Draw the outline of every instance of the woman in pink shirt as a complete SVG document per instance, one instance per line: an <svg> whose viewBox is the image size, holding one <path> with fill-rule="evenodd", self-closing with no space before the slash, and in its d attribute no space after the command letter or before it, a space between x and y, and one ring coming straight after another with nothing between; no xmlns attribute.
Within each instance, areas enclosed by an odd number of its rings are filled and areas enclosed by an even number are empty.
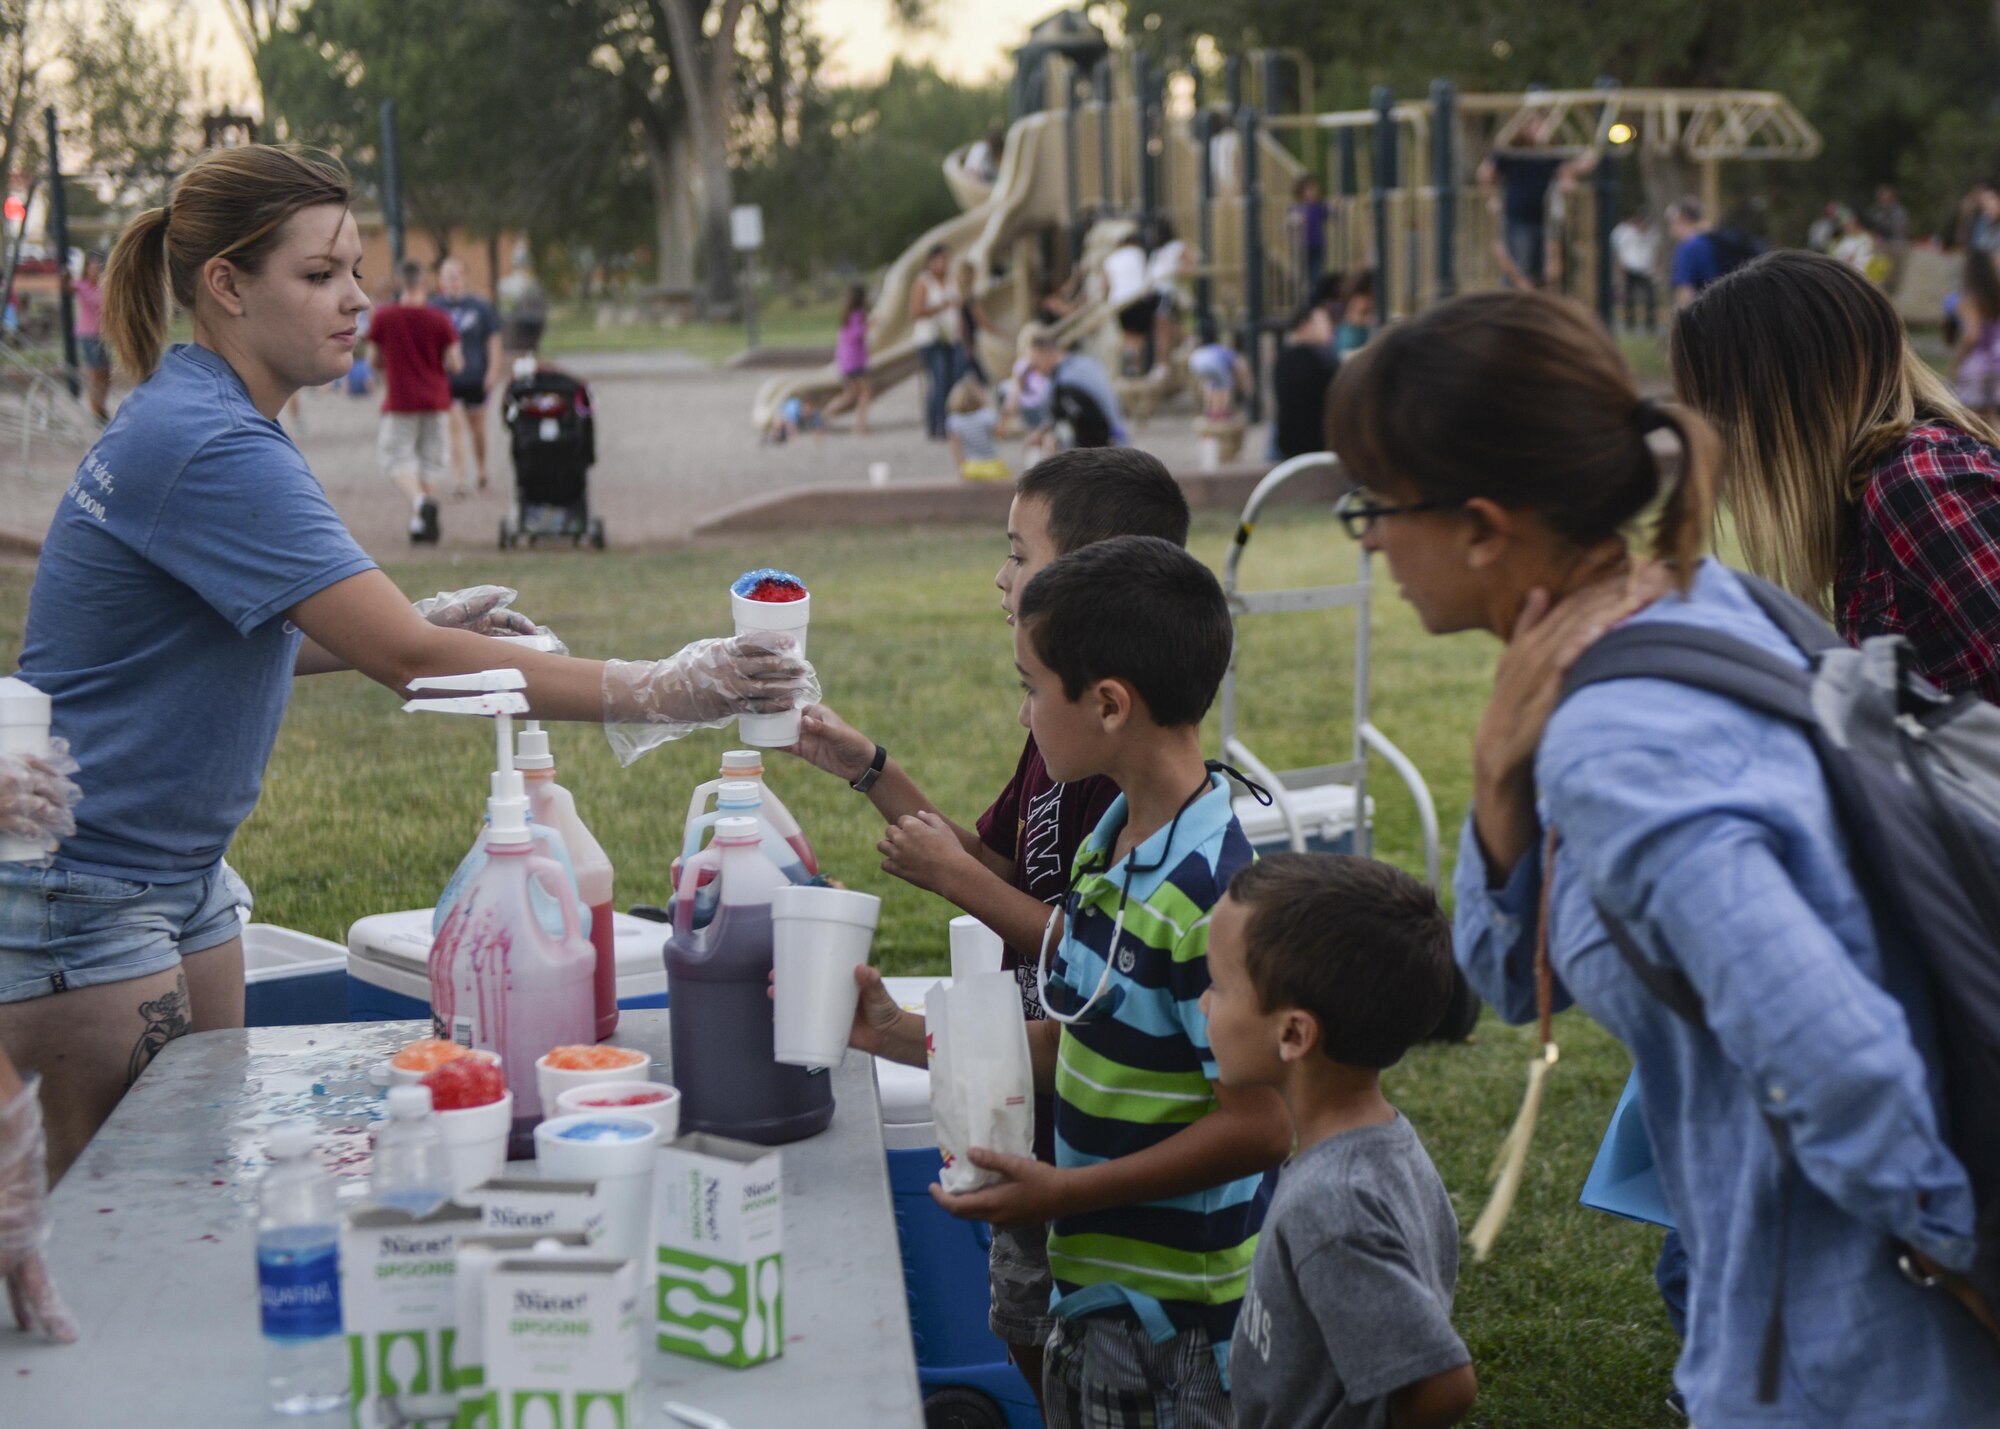
<svg viewBox="0 0 2000 1429"><path fill-rule="evenodd" d="M101 337L101 326L103 257L93 251L86 256L81 276L74 283L72 289L76 306L76 333L80 343L90 408L100 422L108 420L107 401L111 375L111 359Z"/></svg>

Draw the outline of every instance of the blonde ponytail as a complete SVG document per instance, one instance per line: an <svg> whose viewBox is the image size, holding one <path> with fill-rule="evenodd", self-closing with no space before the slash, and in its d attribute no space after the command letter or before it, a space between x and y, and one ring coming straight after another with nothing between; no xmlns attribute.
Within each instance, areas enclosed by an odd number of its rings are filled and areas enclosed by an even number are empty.
<svg viewBox="0 0 2000 1429"><path fill-rule="evenodd" d="M129 375L142 381L158 367L171 317L172 296L169 288L167 247L169 241L170 209L162 207L144 211L123 230L108 260L104 274L102 328L114 353Z"/></svg>

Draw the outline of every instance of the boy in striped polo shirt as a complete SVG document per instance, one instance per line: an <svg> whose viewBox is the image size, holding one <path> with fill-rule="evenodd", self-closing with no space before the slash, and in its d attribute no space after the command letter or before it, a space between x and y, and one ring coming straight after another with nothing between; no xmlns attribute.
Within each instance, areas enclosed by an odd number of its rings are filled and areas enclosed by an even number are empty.
<svg viewBox="0 0 2000 1429"><path fill-rule="evenodd" d="M952 1213L1002 1226L1048 1219L1057 1323L1048 1342L1042 1393L1049 1426L1228 1426L1227 1353L1268 1196L1266 1175L1291 1149L1291 1122L1272 1090L1219 1086L1203 1013L1208 918L1234 873L1254 857L1231 809L1229 782L1203 762L1198 729L1227 667L1233 634L1225 597L1211 572L1181 548L1156 538L1125 537L1090 545L1049 564L1020 597L1015 652L1026 695L1022 713L1054 778L1111 777L1122 793L1076 857L1056 954L1043 979L1048 1020L1028 1024L1038 1089L1055 1090L1057 1166L972 1149L970 1159L1004 1176L1000 1184L958 1196L932 1192ZM896 1056L920 1033L866 974L854 1045Z"/></svg>

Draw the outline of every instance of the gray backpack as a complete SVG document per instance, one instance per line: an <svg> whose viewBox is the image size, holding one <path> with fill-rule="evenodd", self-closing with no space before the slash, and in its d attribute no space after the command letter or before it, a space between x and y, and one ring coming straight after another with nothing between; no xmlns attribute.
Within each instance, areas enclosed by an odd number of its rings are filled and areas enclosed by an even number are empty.
<svg viewBox="0 0 2000 1429"><path fill-rule="evenodd" d="M1665 679L1707 691L1801 727L1816 752L1886 961L1923 970L1935 1002L1946 1137L1971 1176L1977 1209L1976 1262L1968 1279L1988 1307L2000 1307L2000 995L2000 708L1971 695L1947 697L1915 674L1910 645L1899 636L1877 636L1851 648L1805 604L1774 585L1740 572L1735 574L1764 613L1812 662L1803 670L1733 637L1672 622L1640 622L1612 630L1587 650L1564 680L1563 697L1586 685L1627 678ZM1599 907L1600 916L1624 960L1654 995L1685 1020L1703 1025L1700 997L1682 973L1653 962L1620 923ZM1774 1397L1782 1320L1775 1305L1760 1373L1762 1398ZM1783 1151L1783 1124L1766 1118ZM1777 1297L1784 1294L1782 1248Z"/></svg>

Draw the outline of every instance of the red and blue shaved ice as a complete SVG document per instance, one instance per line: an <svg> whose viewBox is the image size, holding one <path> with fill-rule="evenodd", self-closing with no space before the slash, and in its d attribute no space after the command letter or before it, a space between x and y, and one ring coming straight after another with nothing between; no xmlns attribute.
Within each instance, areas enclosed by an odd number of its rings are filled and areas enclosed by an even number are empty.
<svg viewBox="0 0 2000 1429"><path fill-rule="evenodd" d="M790 603L806 598L808 592L801 579L791 573L771 568L762 568L743 573L730 588L735 595L752 601L771 603Z"/></svg>

